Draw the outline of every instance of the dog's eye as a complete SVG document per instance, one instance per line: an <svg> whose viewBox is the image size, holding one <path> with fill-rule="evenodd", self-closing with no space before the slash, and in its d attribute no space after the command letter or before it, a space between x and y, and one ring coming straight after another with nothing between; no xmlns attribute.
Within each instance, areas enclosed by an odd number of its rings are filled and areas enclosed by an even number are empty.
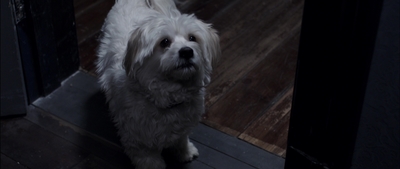
<svg viewBox="0 0 400 169"><path fill-rule="evenodd" d="M189 36L189 41L193 41L196 42L196 38L193 36Z"/></svg>
<svg viewBox="0 0 400 169"><path fill-rule="evenodd" d="M170 44L170 40L167 38L163 39L160 43L160 46L163 48L168 47Z"/></svg>

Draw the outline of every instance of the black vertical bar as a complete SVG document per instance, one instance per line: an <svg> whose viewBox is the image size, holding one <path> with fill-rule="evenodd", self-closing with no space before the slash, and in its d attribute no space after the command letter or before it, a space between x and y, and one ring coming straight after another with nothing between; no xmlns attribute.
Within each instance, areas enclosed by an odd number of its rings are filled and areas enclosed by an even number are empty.
<svg viewBox="0 0 400 169"><path fill-rule="evenodd" d="M58 79L59 74L58 69L59 65L57 59L57 43L54 30L53 23L51 4L51 0L31 0L30 3L30 9L33 25L36 43L36 47L38 54L38 58L40 70L41 80L41 84L44 94L46 95L50 93L60 85Z"/></svg>
<svg viewBox="0 0 400 169"><path fill-rule="evenodd" d="M79 67L79 59L77 38L76 35L75 18L73 2L72 0L56 0L58 1L51 0L52 17L52 21L54 30L54 34L56 41L57 54L58 62L58 69L59 75L58 79L60 82L76 71Z"/></svg>
<svg viewBox="0 0 400 169"><path fill-rule="evenodd" d="M13 0L23 4L26 16L17 23L18 37L20 42L22 58L29 102L29 104L39 97L50 93L59 86L61 82L79 68L79 62L78 47L76 33L73 2L69 0L59 0L55 1L49 0Z"/></svg>
<svg viewBox="0 0 400 169"><path fill-rule="evenodd" d="M26 89L27 95L27 99L28 103L31 103L42 95L43 95L43 89L41 86L42 82L40 72L40 66L38 56L38 52L36 47L35 32L34 32L32 19L30 15L30 8L29 1L15 0L13 4L14 8L24 16L19 19L15 26L17 31L19 47L23 70Z"/></svg>
<svg viewBox="0 0 400 169"><path fill-rule="evenodd" d="M312 1L306 0L304 10L294 94L289 131L287 156L285 165L285 169L300 168L333 168L344 169L351 167L351 161L366 85L370 63L373 53L375 40L382 4L382 0L349 0L327 1Z"/></svg>
<svg viewBox="0 0 400 169"><path fill-rule="evenodd" d="M24 82L23 78L21 62L18 47L18 42L15 29L13 17L13 11L12 4L6 0L2 0L1 3L1 45L0 43L1 49L0 53L1 59L1 72L1 101L0 105L1 109L0 114L1 116L16 115L26 114L27 111L26 106L27 106Z"/></svg>

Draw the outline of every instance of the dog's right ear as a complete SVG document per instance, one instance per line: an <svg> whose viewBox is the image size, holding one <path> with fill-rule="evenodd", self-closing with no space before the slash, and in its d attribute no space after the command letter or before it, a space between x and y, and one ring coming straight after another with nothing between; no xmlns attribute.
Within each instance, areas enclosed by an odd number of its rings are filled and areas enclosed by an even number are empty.
<svg viewBox="0 0 400 169"><path fill-rule="evenodd" d="M140 29L137 29L132 33L127 45L126 51L123 63L124 68L128 76L134 77L137 70L140 65L142 64L145 57L151 55L152 51L151 44L149 44L149 39L145 39L147 38L143 36L143 30L139 28Z"/></svg>
<svg viewBox="0 0 400 169"><path fill-rule="evenodd" d="M133 66L135 58L138 48L138 47L137 43L139 42L138 38L140 38L140 34L139 30L134 32L133 32L128 42L124 59L123 65L127 75L130 76L133 74Z"/></svg>

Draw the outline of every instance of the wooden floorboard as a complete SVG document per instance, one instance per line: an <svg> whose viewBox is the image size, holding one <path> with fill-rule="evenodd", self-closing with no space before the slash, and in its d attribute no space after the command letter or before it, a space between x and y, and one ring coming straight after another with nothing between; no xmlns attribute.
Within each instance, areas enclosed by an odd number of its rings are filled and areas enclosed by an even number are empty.
<svg viewBox="0 0 400 169"><path fill-rule="evenodd" d="M281 156L285 155L287 131L290 116L280 119L280 123L269 124L270 119L266 118L267 114L274 110L268 110L293 86L295 65L297 58L298 38L299 38L304 0L275 0L267 1L257 0L251 1L229 0L179 0L178 8L184 13L194 14L200 19L211 24L219 32L222 55L213 71L211 84L207 87L206 104L207 112L202 122L214 128L239 138ZM114 2L114 0L74 0L77 22L77 27L81 65L81 69L96 76L94 60L96 60L95 51L98 45L99 30L106 15ZM269 130L283 133L271 134ZM269 131L260 130L261 125ZM251 128L260 133L249 132Z"/></svg>
<svg viewBox="0 0 400 169"><path fill-rule="evenodd" d="M297 5L297 13L283 14L280 19L276 20L280 24L274 24L270 25L270 22L261 22L265 19L261 16L257 25L253 25L252 28L245 30L243 34L239 37L233 37L235 43L233 43L225 50L223 50L223 54L220 60L213 72L212 80L211 84L207 88L208 93L206 106L210 106L213 104L231 88L241 78L257 64L269 55L268 54L288 38L292 36L294 32L299 32L301 23L299 14L301 14L301 5ZM221 37L224 37L224 32L221 32ZM237 34L240 29L236 32L231 34Z"/></svg>
<svg viewBox="0 0 400 169"><path fill-rule="evenodd" d="M285 1L286 3L280 3L274 4L272 10L281 11L278 13L269 13L271 18L264 18L268 13L262 13L257 19L257 15L249 15L250 17L244 20L249 22L244 23L238 28L229 28L221 32L221 45L226 38L226 48L223 44L223 55L218 65L213 73L213 81L207 88L207 94L206 101L207 111L204 122L209 125L224 132L237 136L244 132L252 123L261 123L257 118L261 116L279 97L287 89L293 85L297 56L298 43L282 44L286 42L299 40L292 37L298 37L300 31L303 1ZM254 145L256 145L266 149L279 155L284 155L285 146L279 152L274 149L277 145L269 146L263 146L259 143ZM282 130L283 137L271 137L271 139L282 141L286 144L287 131ZM261 137L266 131L257 131L261 132L252 134L256 138ZM233 35L239 36L232 40L228 38ZM287 127L289 122L287 117L284 122ZM257 141L267 143L261 138ZM244 33L240 34L240 29L244 29ZM271 130L276 130L273 128L279 126L272 126ZM288 50L293 47L296 50ZM251 27L246 28L248 23ZM281 51L291 51L287 53ZM248 73L252 71L254 75ZM264 127L270 128L270 125ZM252 22L258 24L250 24Z"/></svg>
<svg viewBox="0 0 400 169"><path fill-rule="evenodd" d="M3 154L1 154L0 160L1 158L0 167L0 168L5 169L27 169L27 167L23 165L19 162L14 160Z"/></svg>
<svg viewBox="0 0 400 169"><path fill-rule="evenodd" d="M286 151L286 140L288 132L289 127L286 122L289 121L290 116L291 104L292 100L293 88L290 88L282 98L270 108L262 116L258 118L243 132L239 136L239 138L247 141L253 144L269 151L273 153L281 156L285 156Z"/></svg>
<svg viewBox="0 0 400 169"><path fill-rule="evenodd" d="M200 4L198 5L192 5L186 9L182 9L178 7L182 13L193 14L199 19L204 21L209 22L215 17L219 14L224 12L224 10L229 9L231 5L235 4L235 3L240 0L210 0L206 1L197 1L197 4Z"/></svg>
<svg viewBox="0 0 400 169"><path fill-rule="evenodd" d="M96 71L95 61L97 58L96 54L96 50L98 47L99 43L98 43L100 32L99 32L95 34L81 43L79 45L79 50L80 64L82 69L87 71L94 75L96 74L95 70Z"/></svg>
<svg viewBox="0 0 400 169"><path fill-rule="evenodd" d="M29 168L44 168L71 168L87 157L90 154L71 143L49 132L44 130L37 125L23 118L19 118L14 120L1 120L1 153L6 155L10 158Z"/></svg>
<svg viewBox="0 0 400 169"><path fill-rule="evenodd" d="M114 0L103 0L99 1L96 1L93 5L89 5L87 9L83 9L82 12L78 11L75 12L80 15L76 15L76 22L77 34L78 44L80 44L94 35L98 32L99 32L106 16L114 3ZM76 0L73 2L78 1Z"/></svg>
<svg viewBox="0 0 400 169"><path fill-rule="evenodd" d="M116 167L114 166L113 166L109 163L100 158L93 155L89 155L89 156L74 167L71 169L113 169Z"/></svg>
<svg viewBox="0 0 400 169"><path fill-rule="evenodd" d="M34 106L30 106L28 112L29 112L25 118L41 127L69 142L80 147L86 151L92 154L86 158L89 158L95 156L102 159L107 161L104 163L109 163L115 168L131 168L131 164L127 156L123 153L123 149L116 143L111 140L94 134L69 122L62 119L51 113L42 110ZM102 126L97 126L101 130L105 128Z"/></svg>
<svg viewBox="0 0 400 169"><path fill-rule="evenodd" d="M76 18L81 16L85 11L89 10L91 6L95 5L99 2L104 1L102 0L75 0L73 1L74 5L75 14Z"/></svg>
<svg viewBox="0 0 400 169"><path fill-rule="evenodd" d="M83 147L89 152L102 159L112 159L110 163L117 166L114 162L123 159L126 164L128 160L122 157L122 150L114 127L111 123L103 93L101 93L96 77L79 71L63 82L61 87L48 96L40 99L32 103L35 107L31 109L26 118L42 127L79 146ZM198 148L201 155L195 162L178 167L195 168L202 168L199 166L208 166L212 168L232 168L236 167L243 168L255 168L278 169L283 168L284 163L283 159L257 147L253 146L248 143L215 130L202 124L195 129L189 137ZM98 149L95 147L103 147ZM177 165L173 163L170 165Z"/></svg>
<svg viewBox="0 0 400 169"><path fill-rule="evenodd" d="M288 2L286 1L276 1L278 0L262 2L257 0L255 1L238 1L234 3L222 13L216 16L210 20L214 28L220 32L221 45L228 45L227 41L237 39L239 34L246 34L248 33L247 29L254 28L254 26L260 26L258 19L272 19L271 15L273 15L276 13L270 12L282 6L283 2ZM264 28L258 31L262 32L267 27L262 27ZM222 47L223 51L226 47Z"/></svg>
<svg viewBox="0 0 400 169"><path fill-rule="evenodd" d="M8 169L11 168L69 168L103 169L113 168L115 169L132 168L130 161L123 153L121 148L116 148L108 143L100 140L105 138L96 138L89 136L90 132L76 126L56 117L50 113L41 110L30 105L28 116L1 120L1 145L2 161L2 168ZM201 155L194 161L188 164L169 163L167 169L200 169L223 168L233 168L250 169L254 168L277 169L283 169L284 159L280 158L231 136L227 135L203 125L195 130L198 134L192 134L191 139L198 149Z"/></svg>
<svg viewBox="0 0 400 169"><path fill-rule="evenodd" d="M108 109L105 97L101 90L96 78L90 75L83 73L76 73L64 82L63 87L60 87L47 97L41 98L36 101L32 104L42 109L47 112L50 112L56 116L74 125L85 129L98 136L106 139L117 144L119 143L119 139L117 138L116 131L108 113ZM91 119L97 119L95 120L89 120Z"/></svg>
<svg viewBox="0 0 400 169"><path fill-rule="evenodd" d="M236 137L222 133L208 126L204 125L200 125L193 130L193 134L189 137L193 140L203 144L222 153L227 154L248 164L250 164L256 168L264 169L268 168L272 168L276 169L283 168L284 164L284 160L281 159L269 154L266 154L265 150L259 148L242 141L238 141Z"/></svg>
<svg viewBox="0 0 400 169"><path fill-rule="evenodd" d="M274 103L273 100L279 100L280 96L285 89L290 88L293 84L294 80L297 49L290 49L290 47L293 43L298 44L298 36L293 36L293 38L287 40L281 47L276 49L256 66L228 92L222 96L220 100L207 110L205 123L207 123L221 130L237 136L244 131L249 124L269 107Z"/></svg>

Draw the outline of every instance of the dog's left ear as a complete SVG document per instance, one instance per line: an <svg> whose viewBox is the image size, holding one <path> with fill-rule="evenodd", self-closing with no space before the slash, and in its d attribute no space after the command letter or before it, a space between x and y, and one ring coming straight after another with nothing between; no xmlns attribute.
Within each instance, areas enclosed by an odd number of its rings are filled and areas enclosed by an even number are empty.
<svg viewBox="0 0 400 169"><path fill-rule="evenodd" d="M203 47L204 56L207 61L205 69L205 76L203 81L204 85L208 85L211 81L211 77L212 67L214 67L217 61L221 54L220 44L219 37L216 30L211 27L211 25L198 20L198 24L203 30L204 31L202 41L203 39L202 49Z"/></svg>

